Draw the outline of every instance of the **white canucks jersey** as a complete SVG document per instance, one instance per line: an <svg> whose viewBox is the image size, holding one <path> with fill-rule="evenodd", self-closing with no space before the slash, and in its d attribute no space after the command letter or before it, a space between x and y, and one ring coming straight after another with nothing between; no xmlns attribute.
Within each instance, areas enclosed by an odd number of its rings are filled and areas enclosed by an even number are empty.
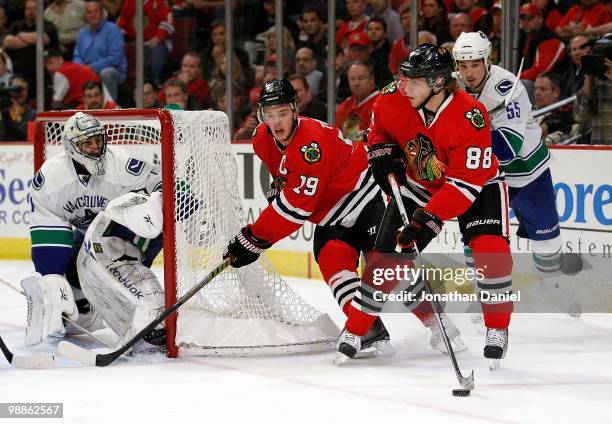
<svg viewBox="0 0 612 424"><path fill-rule="evenodd" d="M546 146L541 140L541 129L532 116L532 106L525 88L520 80L511 100L506 108L502 107L496 111L492 112L497 106L504 102L505 98L511 92L516 77L510 72L496 65L491 65L490 72L481 93L470 93L487 108L491 120L493 149L505 171L507 184L512 187L523 187L535 179L548 168L550 155Z"/></svg>
<svg viewBox="0 0 612 424"><path fill-rule="evenodd" d="M105 159L105 174L101 176L77 173L73 160L64 152L47 160L35 176L30 189L32 209L30 227L32 246L32 257L36 270L44 275L51 273L64 274L73 249L73 230L84 233L97 214L104 209L110 200L130 191L145 190L150 193L161 189L161 174L159 166L134 158L122 150L109 147Z"/></svg>

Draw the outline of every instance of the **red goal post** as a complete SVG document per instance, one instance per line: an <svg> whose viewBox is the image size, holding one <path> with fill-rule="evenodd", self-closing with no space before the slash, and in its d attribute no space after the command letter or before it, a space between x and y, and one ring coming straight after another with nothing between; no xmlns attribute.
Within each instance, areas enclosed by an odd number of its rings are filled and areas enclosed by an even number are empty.
<svg viewBox="0 0 612 424"><path fill-rule="evenodd" d="M228 241L246 222L236 181L236 166L231 150L228 119L224 113L211 111L178 111L151 109L120 109L84 111L97 117L106 128L109 147L119 145L141 160L161 161L163 192L164 227L163 268L166 307L174 304L177 298L198 282L221 261L222 252ZM168 356L188 355L243 355L251 352L294 353L319 350L329 347L329 342L337 336L337 329L328 317L307 304L276 274L266 257L262 256L256 264L239 270L229 268L166 320ZM41 167L46 157L62 151L63 123L77 111L43 112L37 116L34 150L35 172ZM184 182L198 203L190 219L181 220L175 217L178 202L177 190Z"/></svg>

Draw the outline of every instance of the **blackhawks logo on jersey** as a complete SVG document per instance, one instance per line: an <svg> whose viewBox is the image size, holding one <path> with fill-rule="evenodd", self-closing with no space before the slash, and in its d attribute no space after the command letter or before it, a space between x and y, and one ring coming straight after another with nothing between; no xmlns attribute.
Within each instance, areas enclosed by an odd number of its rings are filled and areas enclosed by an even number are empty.
<svg viewBox="0 0 612 424"><path fill-rule="evenodd" d="M321 149L317 142L313 141L308 144L301 147L299 152L302 152L302 156L305 161L310 164L317 163L315 162L320 162L322 154Z"/></svg>
<svg viewBox="0 0 612 424"><path fill-rule="evenodd" d="M384 87L381 91L381 93L382 95L394 93L397 89L397 85L395 81L392 82Z"/></svg>
<svg viewBox="0 0 612 424"><path fill-rule="evenodd" d="M437 158L437 151L431 140L426 136L419 133L417 137L408 141L404 149L408 164L407 169L411 176L415 180L420 180L433 181L441 178L446 170L446 165Z"/></svg>
<svg viewBox="0 0 612 424"><path fill-rule="evenodd" d="M486 127L486 122L483 114L478 108L474 107L471 111L466 111L465 116L473 127L475 127L478 131Z"/></svg>

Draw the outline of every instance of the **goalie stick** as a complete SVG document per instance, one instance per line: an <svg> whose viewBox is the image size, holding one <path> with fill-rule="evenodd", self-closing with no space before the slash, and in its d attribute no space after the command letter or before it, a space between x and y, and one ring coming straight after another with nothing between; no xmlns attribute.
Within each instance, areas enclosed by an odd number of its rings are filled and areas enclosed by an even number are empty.
<svg viewBox="0 0 612 424"><path fill-rule="evenodd" d="M176 301L173 305L166 309L156 318L121 347L111 352L103 354L97 354L90 350L85 349L67 341L63 341L59 343L58 348L59 353L66 357L87 365L103 367L112 363L168 317L205 286L208 284L229 265L229 260L226 260L215 268L205 277Z"/></svg>
<svg viewBox="0 0 612 424"><path fill-rule="evenodd" d="M14 355L8 348L0 336L0 349L9 363L18 368L42 369L47 368L54 368L54 357L52 354L48 353L35 354L27 356Z"/></svg>
<svg viewBox="0 0 612 424"><path fill-rule="evenodd" d="M453 365L457 379L463 390L471 391L474 387L474 372L472 369L470 377L464 377L461 372L454 352L445 328L441 318L441 308L435 299L430 302L442 334L444 343L447 349ZM388 180L392 189L404 226L408 226L410 221L405 209L397 180L393 174L388 174ZM427 294L433 297L434 292L427 278L423 274L422 278ZM415 244L413 249L420 268L424 270L424 264L420 253Z"/></svg>

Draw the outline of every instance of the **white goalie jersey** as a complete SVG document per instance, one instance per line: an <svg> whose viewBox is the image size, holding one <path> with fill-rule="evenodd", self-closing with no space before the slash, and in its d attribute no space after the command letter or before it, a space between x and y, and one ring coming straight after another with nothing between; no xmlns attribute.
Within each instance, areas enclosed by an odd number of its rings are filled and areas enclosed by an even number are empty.
<svg viewBox="0 0 612 424"><path fill-rule="evenodd" d="M101 176L77 173L73 160L64 152L47 160L35 176L30 190L31 198L31 208L30 229L32 245L32 257L36 270L42 274L64 274L71 253L73 242L73 229L83 234L99 212L105 209L109 201L127 192L143 190L149 193L161 190L161 172L158 166L132 157L123 151L109 146L105 158L105 173Z"/></svg>
<svg viewBox="0 0 612 424"><path fill-rule="evenodd" d="M541 129L532 116L532 106L525 88L520 80L506 108L502 107L492 113L490 112L505 101L506 97L511 91L516 78L512 73L496 65L491 65L489 74L481 93L470 93L485 106L489 112L492 129L492 138L494 151L505 171L507 184L512 187L522 187L535 179L548 168L550 155L548 150L541 140Z"/></svg>

